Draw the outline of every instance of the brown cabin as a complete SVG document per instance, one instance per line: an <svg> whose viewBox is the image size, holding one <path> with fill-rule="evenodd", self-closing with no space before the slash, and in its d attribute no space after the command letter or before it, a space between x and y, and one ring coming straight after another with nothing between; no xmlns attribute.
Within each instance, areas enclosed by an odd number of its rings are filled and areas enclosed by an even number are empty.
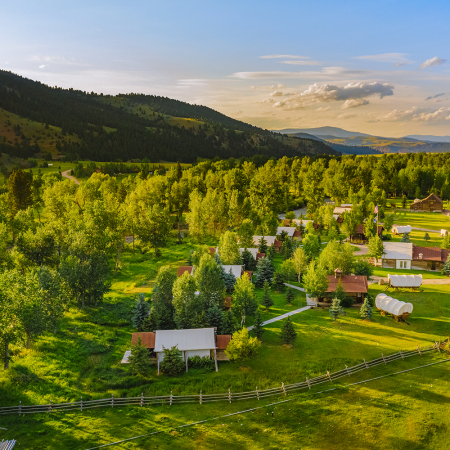
<svg viewBox="0 0 450 450"><path fill-rule="evenodd" d="M185 272L189 272L187 273L192 274L193 266L179 266L178 268L177 275L178 277L182 276Z"/></svg>
<svg viewBox="0 0 450 450"><path fill-rule="evenodd" d="M447 260L450 250L444 249L437 247L427 247L417 246L413 244L413 252L411 265L411 269L418 270L438 270L442 269L444 265Z"/></svg>
<svg viewBox="0 0 450 450"><path fill-rule="evenodd" d="M410 211L426 211L430 212L435 211L441 211L442 213L443 207L443 202L436 194L432 193L424 199L420 200L416 199L410 206Z"/></svg>
<svg viewBox="0 0 450 450"><path fill-rule="evenodd" d="M335 269L335 275L331 275L327 276L328 282L328 287L324 298L325 302L330 303L340 281L347 296L354 298L355 303L362 303L364 298L368 291L368 284L367 277L365 276L343 275L341 269Z"/></svg>
<svg viewBox="0 0 450 450"><path fill-rule="evenodd" d="M217 360L220 361L229 361L229 359L226 354L225 351L232 337L231 335L217 335L216 338L216 342Z"/></svg>

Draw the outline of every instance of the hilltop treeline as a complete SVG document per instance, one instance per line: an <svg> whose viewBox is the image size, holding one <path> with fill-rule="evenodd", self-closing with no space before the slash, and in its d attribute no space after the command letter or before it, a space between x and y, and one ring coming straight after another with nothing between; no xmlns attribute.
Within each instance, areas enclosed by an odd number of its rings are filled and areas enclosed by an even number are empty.
<svg viewBox="0 0 450 450"><path fill-rule="evenodd" d="M199 158L223 158L249 156L260 154L277 157L310 154L339 154L324 143L306 139L298 139L295 145L286 145L273 133L243 123L227 117L210 109L160 97L135 95L124 96L125 105L132 107L138 104L147 105L178 117L200 117L206 121L205 125L189 129L171 125L154 112L150 114L139 114L128 111L122 103L119 108L110 104L97 94L52 87L0 70L0 108L37 122L62 128L62 133L66 138L56 146L64 154L78 155L79 159L90 159L96 161L110 161L148 158L153 161L163 160L168 161L194 162ZM2 152L26 158L39 147L30 137L23 136L20 144L2 144ZM81 141L76 143L69 137L76 135Z"/></svg>

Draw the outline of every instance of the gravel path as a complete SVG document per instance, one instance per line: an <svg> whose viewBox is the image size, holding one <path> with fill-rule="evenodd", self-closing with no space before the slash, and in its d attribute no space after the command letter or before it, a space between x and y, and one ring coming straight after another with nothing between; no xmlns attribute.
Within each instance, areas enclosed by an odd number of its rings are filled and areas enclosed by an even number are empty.
<svg viewBox="0 0 450 450"><path fill-rule="evenodd" d="M306 306L301 308L276 317L268 320L262 323L263 326L280 320L287 318L287 317L301 312L307 310L311 308L311 306ZM253 326L249 326L248 329L249 331L253 329Z"/></svg>
<svg viewBox="0 0 450 450"><path fill-rule="evenodd" d="M74 176L68 174L72 170L70 169L61 173L62 177L64 177L75 182L78 186L80 183Z"/></svg>

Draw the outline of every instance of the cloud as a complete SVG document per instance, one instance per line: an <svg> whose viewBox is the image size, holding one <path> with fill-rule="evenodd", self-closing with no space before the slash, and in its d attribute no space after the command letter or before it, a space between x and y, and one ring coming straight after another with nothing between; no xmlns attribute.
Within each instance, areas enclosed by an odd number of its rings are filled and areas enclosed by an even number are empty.
<svg viewBox="0 0 450 450"><path fill-rule="evenodd" d="M39 69L42 69L46 67L46 65L41 65L40 64Z"/></svg>
<svg viewBox="0 0 450 450"><path fill-rule="evenodd" d="M325 67L318 71L289 72L283 71L271 71L249 72L236 72L229 76L230 78L247 79L302 79L321 78L330 79L345 78L361 76L373 75L373 72L368 70L352 69L348 69L341 67Z"/></svg>
<svg viewBox="0 0 450 450"><path fill-rule="evenodd" d="M349 113L345 113L343 114L339 114L341 115L337 116L337 119L346 119L351 118L356 116L355 114Z"/></svg>
<svg viewBox="0 0 450 450"><path fill-rule="evenodd" d="M331 109L331 107L327 106L329 107L320 107L315 110L318 112L323 112L327 111Z"/></svg>
<svg viewBox="0 0 450 450"><path fill-rule="evenodd" d="M274 55L270 55L260 56L260 58L265 59L275 59L279 58L290 59L310 59L310 57L295 55L290 55L272 54Z"/></svg>
<svg viewBox="0 0 450 450"><path fill-rule="evenodd" d="M406 64L413 63L407 58L405 57L409 54L403 53L383 53L385 54L369 55L354 57L354 59L367 60L378 62L383 62L388 63L395 64L395 66L402 66Z"/></svg>
<svg viewBox="0 0 450 450"><path fill-rule="evenodd" d="M433 96L430 96L424 100L426 101L440 97L445 95L447 93L439 93L441 94L437 94Z"/></svg>
<svg viewBox="0 0 450 450"><path fill-rule="evenodd" d="M420 69L423 69L428 67L441 65L443 64L447 61L446 59L442 59L437 57L433 57L433 58L427 60L423 63L421 64Z"/></svg>
<svg viewBox="0 0 450 450"><path fill-rule="evenodd" d="M204 86L210 84L206 82L209 80L201 79L181 79L179 80L178 81L178 85L181 87L187 87Z"/></svg>
<svg viewBox="0 0 450 450"><path fill-rule="evenodd" d="M415 106L407 110L400 111L395 109L388 113L375 119L375 122L386 122L409 121L427 122L443 120L450 120L450 107L442 107L439 109L434 111L428 108L420 108Z"/></svg>
<svg viewBox="0 0 450 450"><path fill-rule="evenodd" d="M280 61L281 64L300 65L320 65L322 64L318 61L310 60L289 60L285 61Z"/></svg>
<svg viewBox="0 0 450 450"><path fill-rule="evenodd" d="M353 108L361 106L368 105L369 103L370 102L364 99L349 99L348 101L347 99L341 107L341 109L346 109Z"/></svg>
<svg viewBox="0 0 450 450"><path fill-rule="evenodd" d="M287 109L291 110L303 108L321 102L327 102L344 101L342 109L361 106L369 103L365 98L377 95L381 98L392 95L394 87L387 83L374 82L370 83L357 82L355 83L350 83L345 86L341 87L326 84L320 85L318 84L310 85L308 89L300 93L295 94L291 94L289 98L276 106L287 106Z"/></svg>

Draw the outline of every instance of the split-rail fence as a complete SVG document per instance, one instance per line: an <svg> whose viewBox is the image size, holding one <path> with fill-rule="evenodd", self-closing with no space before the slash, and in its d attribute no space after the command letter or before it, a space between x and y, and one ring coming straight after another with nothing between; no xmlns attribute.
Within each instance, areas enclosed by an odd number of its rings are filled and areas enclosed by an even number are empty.
<svg viewBox="0 0 450 450"><path fill-rule="evenodd" d="M13 414L43 413L57 411L66 411L77 410L82 411L86 409L105 407L142 406L162 404L172 405L186 403L228 402L253 399L261 399L273 396L286 395L304 389L309 389L320 384L335 381L339 379L376 366L393 362L397 360L428 353L434 351L440 351L441 343L437 341L434 345L422 348L418 347L411 351L402 351L389 355L370 361L364 361L360 364L331 373L327 371L327 373L304 381L291 384L282 384L277 387L261 390L257 388L253 391L235 393L230 390L226 393L210 394L203 394L201 390L199 394L183 395L168 395L149 397L140 396L134 397L115 398L113 394L110 398L94 400L85 400L81 397L80 401L63 403L51 403L44 405L21 405L13 406L0 408L0 415Z"/></svg>

